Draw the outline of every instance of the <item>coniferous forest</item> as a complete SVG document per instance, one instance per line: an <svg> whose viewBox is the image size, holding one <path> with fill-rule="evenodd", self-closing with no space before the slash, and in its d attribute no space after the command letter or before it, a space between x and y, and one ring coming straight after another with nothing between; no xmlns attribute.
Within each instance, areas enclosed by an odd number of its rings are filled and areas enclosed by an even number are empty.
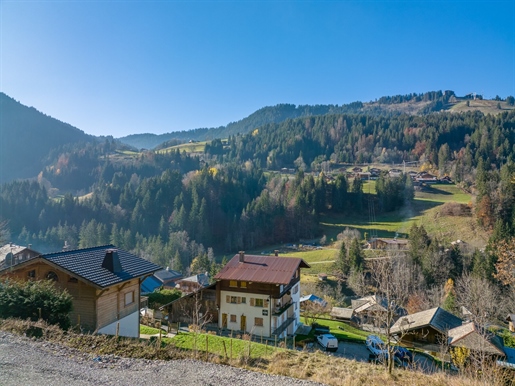
<svg viewBox="0 0 515 386"><path fill-rule="evenodd" d="M207 271L216 268L214 256L231 255L237 251L321 237L320 219L323 214L352 215L366 211L370 201L361 180L349 177L344 171L348 165L384 164L389 165L415 162L440 176L448 176L462 189L474 196L473 214L478 226L490 232L493 241L515 235L515 201L515 111L507 108L495 115L473 111L461 113L448 112L443 109L454 94L438 92L381 98L375 108L360 103L330 108L315 107L289 108L291 114L267 119L253 117L246 133L229 130L227 137L209 140L202 151L188 153L178 150L138 151L111 137L58 144L43 159L43 167L34 178L3 183L0 188L0 217L6 222L11 241L45 252L60 249L65 241L73 247L86 247L111 243L165 266L180 270ZM392 180L383 172L375 182L377 197L373 202L376 214L399 210L413 200L414 188L407 174ZM411 101L425 103L419 114L394 113L377 107ZM495 262L481 254L475 268L488 276ZM422 237L425 247L430 248L430 240L417 227L409 238ZM450 271L463 269L463 260L458 261ZM469 262L466 269L473 269L473 262Z"/></svg>

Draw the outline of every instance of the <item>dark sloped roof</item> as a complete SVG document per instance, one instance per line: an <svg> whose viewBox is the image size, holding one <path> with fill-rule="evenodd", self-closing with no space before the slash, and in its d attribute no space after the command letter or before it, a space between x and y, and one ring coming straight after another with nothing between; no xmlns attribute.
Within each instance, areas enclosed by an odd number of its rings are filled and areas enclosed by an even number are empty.
<svg viewBox="0 0 515 386"><path fill-rule="evenodd" d="M247 281L263 283L280 284L288 285L299 266L303 268L310 268L310 266L300 258L254 255L244 255L244 262L239 262L239 254L236 254L227 264L215 277L216 280L230 280Z"/></svg>
<svg viewBox="0 0 515 386"><path fill-rule="evenodd" d="M429 326L442 333L459 326L462 324L462 320L450 313L439 307L415 313L398 319L391 329L391 333L406 332L420 328Z"/></svg>
<svg viewBox="0 0 515 386"><path fill-rule="evenodd" d="M182 278L182 273L174 270L164 269L154 272L154 276L163 283L170 281L176 280Z"/></svg>
<svg viewBox="0 0 515 386"><path fill-rule="evenodd" d="M90 248L59 252L42 255L40 257L58 266L71 273L84 279L101 288L103 288L136 278L138 278L162 269L162 268L150 262L118 248L117 251L121 266L121 271L114 273L102 267L102 264L108 249L116 249L114 245L108 245Z"/></svg>
<svg viewBox="0 0 515 386"><path fill-rule="evenodd" d="M147 293L151 293L158 288L162 286L162 283L154 276L148 276L141 284L141 293L143 294Z"/></svg>

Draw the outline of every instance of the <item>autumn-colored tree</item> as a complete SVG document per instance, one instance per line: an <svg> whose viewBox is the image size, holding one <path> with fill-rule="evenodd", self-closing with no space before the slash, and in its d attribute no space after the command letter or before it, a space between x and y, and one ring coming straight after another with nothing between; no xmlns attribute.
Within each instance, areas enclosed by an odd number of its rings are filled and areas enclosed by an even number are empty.
<svg viewBox="0 0 515 386"><path fill-rule="evenodd" d="M495 264L496 272L493 276L505 285L510 285L515 284L515 237L499 241L495 249L495 253L497 257L497 263Z"/></svg>
<svg viewBox="0 0 515 386"><path fill-rule="evenodd" d="M427 309L426 304L427 302L423 295L423 293L414 293L409 296L408 301L406 307L408 314L411 314L419 312L424 310Z"/></svg>

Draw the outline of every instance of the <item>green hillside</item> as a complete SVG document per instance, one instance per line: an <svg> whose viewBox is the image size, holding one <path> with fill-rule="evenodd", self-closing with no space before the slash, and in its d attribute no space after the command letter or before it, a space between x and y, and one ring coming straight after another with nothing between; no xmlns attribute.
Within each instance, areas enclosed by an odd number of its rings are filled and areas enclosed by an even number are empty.
<svg viewBox="0 0 515 386"><path fill-rule="evenodd" d="M25 106L1 92L0 94L0 183L23 178L36 177L43 167L42 160L53 149L66 144L80 142L92 142L95 138L74 127L42 113L32 107Z"/></svg>

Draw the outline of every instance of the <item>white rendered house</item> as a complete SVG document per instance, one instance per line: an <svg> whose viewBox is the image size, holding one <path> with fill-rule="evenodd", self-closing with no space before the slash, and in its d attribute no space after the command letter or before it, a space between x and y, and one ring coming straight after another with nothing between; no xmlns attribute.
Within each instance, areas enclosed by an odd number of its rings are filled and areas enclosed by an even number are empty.
<svg viewBox="0 0 515 386"><path fill-rule="evenodd" d="M241 252L232 258L229 262L215 277L217 285L218 324L220 328L250 333L257 336L281 338L285 336L294 334L300 322L300 269L311 267L300 258L295 258L272 256L250 255Z"/></svg>

